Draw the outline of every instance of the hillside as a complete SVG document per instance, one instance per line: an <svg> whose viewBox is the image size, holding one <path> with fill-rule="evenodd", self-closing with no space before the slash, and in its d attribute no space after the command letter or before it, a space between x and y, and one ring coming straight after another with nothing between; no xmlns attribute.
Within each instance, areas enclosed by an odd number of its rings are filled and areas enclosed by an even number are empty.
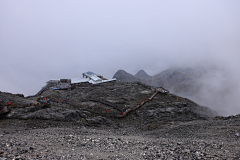
<svg viewBox="0 0 240 160"><path fill-rule="evenodd" d="M237 96L239 92L238 83L237 78L229 74L225 69L212 66L213 67L185 68L170 68L163 71L153 76L148 76L148 74L142 70L134 76L130 74L130 78L148 85L156 87L162 87L167 89L172 93L177 95L183 97L190 99L201 105L207 106L215 110L222 116L227 116L235 114L240 112L240 111L236 95ZM123 82L128 82L128 77L122 76L117 73L113 76L119 80Z"/></svg>
<svg viewBox="0 0 240 160"><path fill-rule="evenodd" d="M240 116L222 117L215 117L217 113L206 107L201 106L190 100L170 93L164 93L158 92L150 86L137 82L117 82L93 85L87 83L75 86L70 90L45 90L38 96L23 97L22 95L17 95L8 93L0 92L0 97L2 100L2 105L11 107L12 111L1 116L0 125L0 141L3 142L0 146L0 158L23 159L135 159L184 159L232 159L240 156L239 132L240 134L239 122ZM128 112L125 116L117 117L132 108L137 108ZM141 105L139 108L135 107Z"/></svg>
<svg viewBox="0 0 240 160"><path fill-rule="evenodd" d="M31 119L43 119L69 121L76 121L80 118L87 124L102 121L103 117L108 117L117 118L125 115L124 111L131 110L124 118L129 118L129 117L137 119L137 123L144 122L149 128L156 127L163 123L169 123L175 121L189 121L199 119L206 119L217 115L216 112L212 111L206 107L203 107L185 98L180 97L173 94L156 93L156 91L149 86L143 84L138 82L130 82L126 83L122 82L117 82L113 83L107 83L95 85L87 84L82 84L70 90L54 90L50 89L43 92L41 95L27 98L19 97L20 96L4 93L0 94L8 100L8 103L15 104L12 107L12 112L7 115L8 118ZM49 99L49 103L45 107L36 105L38 103L47 102ZM114 120L111 125L116 125L119 120ZM138 109L135 107L141 103ZM98 119L93 118L99 115Z"/></svg>

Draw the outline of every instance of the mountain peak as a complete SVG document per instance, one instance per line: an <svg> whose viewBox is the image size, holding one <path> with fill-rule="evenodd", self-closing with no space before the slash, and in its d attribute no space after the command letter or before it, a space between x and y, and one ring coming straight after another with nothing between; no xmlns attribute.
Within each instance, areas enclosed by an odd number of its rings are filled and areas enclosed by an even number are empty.
<svg viewBox="0 0 240 160"><path fill-rule="evenodd" d="M139 70L135 76L136 77L143 79L151 79L151 75L150 77L144 70L140 70L140 72Z"/></svg>
<svg viewBox="0 0 240 160"><path fill-rule="evenodd" d="M135 81L139 81L140 80L136 77L135 77L132 75L123 70L118 70L113 77L113 78L117 78L115 79L122 81L127 81L131 82Z"/></svg>

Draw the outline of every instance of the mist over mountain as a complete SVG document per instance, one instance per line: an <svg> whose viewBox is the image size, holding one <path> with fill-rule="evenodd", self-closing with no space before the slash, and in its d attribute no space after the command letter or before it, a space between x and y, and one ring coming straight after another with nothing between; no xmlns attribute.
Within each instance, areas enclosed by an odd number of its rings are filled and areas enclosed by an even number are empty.
<svg viewBox="0 0 240 160"><path fill-rule="evenodd" d="M144 70L141 70L134 75L128 73L122 70L117 71L113 77L121 81L126 82L140 81L140 82L156 87L162 87L167 88L171 91L178 94L184 93L184 95L191 95L197 92L201 84L196 81L197 78L201 77L201 73L197 73L192 70L194 69L186 68L187 69L181 68L172 68L165 70L156 75L152 76L148 75Z"/></svg>
<svg viewBox="0 0 240 160"><path fill-rule="evenodd" d="M175 93L179 93L196 101L203 105L210 106L222 110L225 115L240 113L240 109L238 100L240 93L240 65L239 61L240 57L240 1L209 1L205 0L197 1L146 1L140 0L136 1L74 1L70 3L66 1L34 1L24 0L22 1L0 1L0 8L0 71L1 75L0 82L0 91L5 92L24 94L26 96L36 94L47 81L57 79L69 79L81 77L83 72L90 71L102 75L109 79L120 69L132 74L131 81L142 79L145 83L157 86L163 86Z"/></svg>
<svg viewBox="0 0 240 160"><path fill-rule="evenodd" d="M119 80L124 82L136 80L151 86L159 87L163 87L173 93L193 100L198 103L209 107L217 111L221 115L227 116L228 115L239 113L240 111L237 99L233 98L237 96L238 91L238 83L234 80L232 76L223 69L215 66L210 67L197 67L193 68L187 67L175 67L167 69L155 75L151 76L147 74L144 70L140 70L137 74L133 75L121 70L121 72L125 74L119 74L119 70L113 77Z"/></svg>

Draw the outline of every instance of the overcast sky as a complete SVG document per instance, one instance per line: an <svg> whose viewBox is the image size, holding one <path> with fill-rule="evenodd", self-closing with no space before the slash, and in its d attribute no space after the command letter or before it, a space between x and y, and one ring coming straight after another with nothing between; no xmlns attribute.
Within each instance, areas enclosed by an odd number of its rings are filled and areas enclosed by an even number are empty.
<svg viewBox="0 0 240 160"><path fill-rule="evenodd" d="M0 91L29 95L34 94L50 79L71 78L79 76L84 72L88 71L92 71L105 77L110 78L114 75L117 70L122 69L134 74L139 70L143 69L152 76L172 66L191 66L198 65L213 64L227 68L228 72L233 74L236 81L239 80L240 58L240 1L234 0L201 0L197 1L189 0L180 1L176 0L163 1L157 0L148 1L144 0L123 0L119 1L107 0L92 0L86 1L72 0L68 1L64 0L41 0L37 1L27 0L0 0Z"/></svg>

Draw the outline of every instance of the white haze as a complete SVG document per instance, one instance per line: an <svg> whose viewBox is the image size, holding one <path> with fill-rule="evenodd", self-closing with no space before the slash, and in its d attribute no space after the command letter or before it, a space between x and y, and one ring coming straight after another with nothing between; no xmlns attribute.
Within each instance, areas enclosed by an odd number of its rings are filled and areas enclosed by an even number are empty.
<svg viewBox="0 0 240 160"><path fill-rule="evenodd" d="M183 93L180 93L181 96L186 97L194 101L199 104L206 106L207 106L218 112L219 115L224 116L235 115L240 113L240 106L239 99L240 91L239 74L237 74L237 70L236 69L234 74L230 72L234 70L224 66L223 67L214 65L212 63L211 65L205 64L205 66L199 66L192 67L196 72L201 73L198 79L196 79L197 84L201 86L195 93L191 95ZM195 87L197 88L199 86L198 85Z"/></svg>
<svg viewBox="0 0 240 160"><path fill-rule="evenodd" d="M127 1L123 0L119 1L105 0L82 1L44 0L39 1L23 0L12 0L6 1L0 0L0 91L30 95L35 94L49 79L72 78L79 76L86 71L93 71L110 79L119 68L134 74L142 68L152 76L172 66L204 67L213 65L218 68L216 73L207 72L204 78L200 80L204 84L203 94L194 99L200 104L222 110L228 114L239 114L240 76L239 72L240 66L239 62L240 56L240 1L228 0L230 1L215 0L209 1L205 0L197 1L188 0L184 1L171 0L167 1L149 1L139 0Z"/></svg>

